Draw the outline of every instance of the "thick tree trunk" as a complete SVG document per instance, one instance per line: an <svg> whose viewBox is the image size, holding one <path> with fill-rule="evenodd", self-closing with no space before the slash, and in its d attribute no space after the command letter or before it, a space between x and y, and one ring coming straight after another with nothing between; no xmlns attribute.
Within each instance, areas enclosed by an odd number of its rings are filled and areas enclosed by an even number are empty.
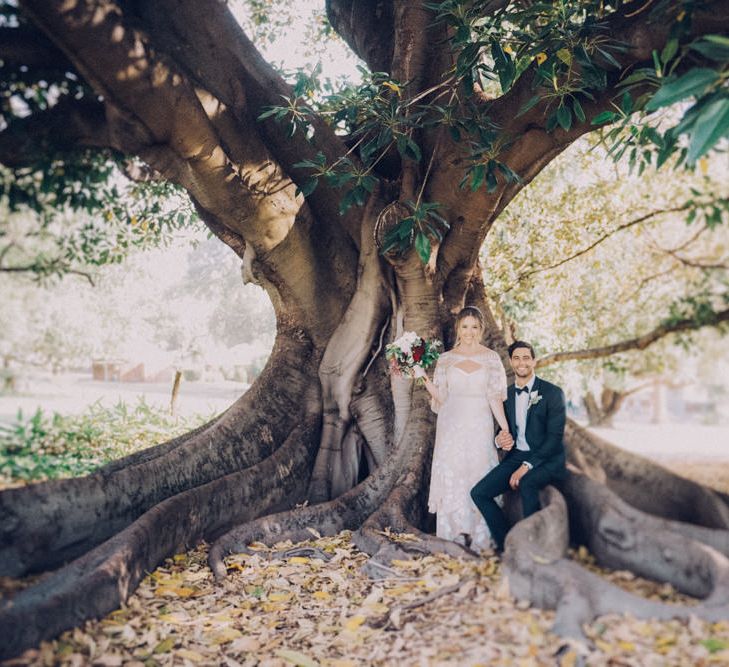
<svg viewBox="0 0 729 667"><path fill-rule="evenodd" d="M386 70L405 87L398 98L408 119L414 100L427 105L449 94L455 116L487 118L506 140L498 158L522 177L491 189L457 187L473 157L469 140L457 142L442 127L397 125L397 132L414 134L426 154L421 164L395 154L365 169L332 128L315 116L311 141L272 121L256 122L262 111L294 92L261 57L221 2L77 3L23 0L25 16L60 50L95 94L92 104L60 105L49 111L84 146L104 146L141 157L150 167L187 190L207 227L242 258L244 279L265 287L276 311L278 336L269 364L248 393L215 420L189 434L108 465L88 477L29 486L0 493L0 574L15 576L58 568L44 580L0 602L0 658L9 657L89 618L110 612L130 595L145 572L179 549L218 538L209 555L216 578L226 576L224 557L256 540L305 539L311 528L325 534L352 528L358 546L372 556L367 566L375 577L390 560L435 551L474 557L473 553L428 533L426 501L435 422L422 388L386 375L382 345L406 330L451 341L450 323L465 302L477 304L486 314L485 342L506 360L506 342L487 306L478 256L482 242L499 214L547 163L593 126L587 121L547 133L543 102L522 115L514 113L532 97L533 66L503 97L463 96L449 78L459 54L451 52L446 28L424 7L400 0L363 2L328 0L331 23L374 70ZM728 498L609 445L572 423L565 433L573 475L562 490L548 489L545 509L517 525L507 538L506 570L513 592L539 605L558 608L557 631L574 635L592 614L619 609L663 617L688 613L683 607L665 608L615 591L563 556L568 542L586 542L603 562L669 581L705 601L698 607L705 618L726 616ZM438 201L451 229L441 241L433 236L431 257L424 267L415 252L380 257L372 233L383 205ZM381 182L365 208L337 214L340 192L325 177L306 199L296 192L304 173L295 164L320 154L330 166L346 158L356 172L377 174ZM651 61L651 50L664 48L668 27L616 15L605 28L619 31L628 47L618 55L625 69ZM587 119L608 107L612 89L584 105ZM397 540L397 531L415 534L418 541ZM26 125L44 138L42 121ZM504 3L486 3L491 12Z"/></svg>

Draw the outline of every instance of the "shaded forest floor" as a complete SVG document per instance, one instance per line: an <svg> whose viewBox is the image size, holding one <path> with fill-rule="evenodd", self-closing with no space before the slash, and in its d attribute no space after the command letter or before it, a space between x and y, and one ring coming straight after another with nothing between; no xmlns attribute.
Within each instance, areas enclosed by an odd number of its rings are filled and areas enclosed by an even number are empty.
<svg viewBox="0 0 729 667"><path fill-rule="evenodd" d="M276 558L263 546L252 554L229 558L229 577L222 585L215 585L206 563L206 546L173 557L147 577L125 607L98 621L92 621L4 665L125 665L140 667L187 665L256 665L279 667L292 665L342 667L361 665L557 665L567 667L578 665L642 666L729 664L729 620L713 624L700 621L640 622L626 615L602 617L586 628L587 643L567 643L549 632L554 615L513 601L501 577L499 559L488 553L476 562L439 556L394 563L390 570L382 570L383 579L371 580L360 570L369 558L355 549L347 532L332 538L313 538L306 546L315 548L319 557L280 554L293 545L278 544ZM650 582L623 571L600 572L619 586L656 600L692 603L667 585ZM729 465L680 463L681 472L729 492ZM571 557L598 571L585 548L573 552ZM0 587L9 595L14 584L6 579Z"/></svg>

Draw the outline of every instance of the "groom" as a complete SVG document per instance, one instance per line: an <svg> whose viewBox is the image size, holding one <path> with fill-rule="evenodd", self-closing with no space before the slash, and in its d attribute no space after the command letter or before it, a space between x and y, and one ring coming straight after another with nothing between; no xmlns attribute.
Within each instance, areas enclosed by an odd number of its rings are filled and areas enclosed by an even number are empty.
<svg viewBox="0 0 729 667"><path fill-rule="evenodd" d="M503 552L505 538L509 528L505 515L494 499L509 489L518 490L521 497L524 519L540 509L539 491L547 485L566 477L565 454L563 439L566 418L564 393L560 388L534 375L536 361L532 345L523 341L515 341L508 349L516 383L509 387L504 405L510 432L501 431L496 438L496 446L506 452L501 462L484 477L471 491L471 497L487 522L498 552Z"/></svg>

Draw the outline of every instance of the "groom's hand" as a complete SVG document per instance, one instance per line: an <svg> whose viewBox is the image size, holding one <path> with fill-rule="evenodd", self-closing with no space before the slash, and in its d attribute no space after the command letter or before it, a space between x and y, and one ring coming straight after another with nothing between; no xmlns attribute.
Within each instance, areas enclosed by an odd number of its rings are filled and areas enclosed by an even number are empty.
<svg viewBox="0 0 729 667"><path fill-rule="evenodd" d="M529 471L529 467L522 465L511 475L510 479L509 484L512 490L516 490L518 488L521 478L525 476Z"/></svg>
<svg viewBox="0 0 729 667"><path fill-rule="evenodd" d="M505 451L509 451L513 448L514 442L513 438L509 432L503 430L498 433L495 440L499 448Z"/></svg>

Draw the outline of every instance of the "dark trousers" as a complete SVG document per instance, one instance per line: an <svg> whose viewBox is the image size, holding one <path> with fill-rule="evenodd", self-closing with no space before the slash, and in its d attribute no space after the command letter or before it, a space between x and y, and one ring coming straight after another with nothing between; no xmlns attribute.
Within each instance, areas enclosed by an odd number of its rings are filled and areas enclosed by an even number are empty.
<svg viewBox="0 0 729 667"><path fill-rule="evenodd" d="M522 463L527 454L517 450L515 450L487 474L471 491L471 497L486 521L498 549L503 550L504 542L509 526L503 511L494 500L498 496L504 493L510 489L509 482L511 476ZM551 482L554 477L553 472L541 466L528 471L520 480L518 490L521 498L524 519L540 510L539 491Z"/></svg>

